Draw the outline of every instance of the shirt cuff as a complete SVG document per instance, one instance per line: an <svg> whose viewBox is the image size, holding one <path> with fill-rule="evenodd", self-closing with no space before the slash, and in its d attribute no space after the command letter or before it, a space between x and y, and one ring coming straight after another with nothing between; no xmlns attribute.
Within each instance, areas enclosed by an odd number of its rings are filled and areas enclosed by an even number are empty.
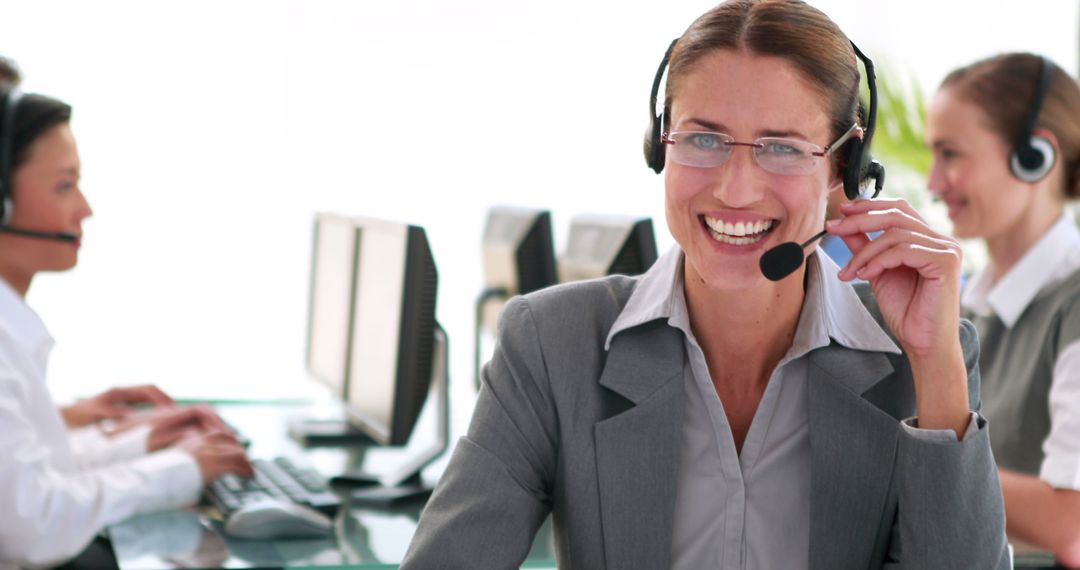
<svg viewBox="0 0 1080 570"><path fill-rule="evenodd" d="M185 451L175 448L170 448L140 457L131 465L145 477L161 481L161 485L154 485L153 497L147 497L147 504L141 505L140 512L149 512L191 505L197 502L202 492L202 476L195 458Z"/></svg>
<svg viewBox="0 0 1080 570"><path fill-rule="evenodd" d="M130 459L144 455L149 452L149 437L152 431L152 426L145 424L141 424L110 437L114 455L118 459Z"/></svg>
<svg viewBox="0 0 1080 570"><path fill-rule="evenodd" d="M958 442L955 432L950 429L923 429L918 427L918 417L913 417L902 420L901 424L905 432L912 436L927 442L952 443ZM976 412L972 411L970 414L970 420L968 426L959 441L966 441L981 429L986 421Z"/></svg>
<svg viewBox="0 0 1080 570"><path fill-rule="evenodd" d="M1043 461L1039 473L1039 479L1054 488L1080 491L1080 463L1076 460L1048 454Z"/></svg>
<svg viewBox="0 0 1080 570"><path fill-rule="evenodd" d="M113 436L103 434L97 426L89 426L68 431L68 439L77 462L83 469L100 467L137 458L146 454L151 427L145 424L137 426Z"/></svg>

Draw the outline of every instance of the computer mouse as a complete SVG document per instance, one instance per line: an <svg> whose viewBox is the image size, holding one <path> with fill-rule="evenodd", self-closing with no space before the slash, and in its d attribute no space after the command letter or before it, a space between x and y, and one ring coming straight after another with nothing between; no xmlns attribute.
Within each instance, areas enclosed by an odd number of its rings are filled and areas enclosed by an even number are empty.
<svg viewBox="0 0 1080 570"><path fill-rule="evenodd" d="M226 533L232 537L261 540L276 539L327 537L332 531L332 519L317 511L302 505L276 500L266 500L243 506L228 516L224 526Z"/></svg>

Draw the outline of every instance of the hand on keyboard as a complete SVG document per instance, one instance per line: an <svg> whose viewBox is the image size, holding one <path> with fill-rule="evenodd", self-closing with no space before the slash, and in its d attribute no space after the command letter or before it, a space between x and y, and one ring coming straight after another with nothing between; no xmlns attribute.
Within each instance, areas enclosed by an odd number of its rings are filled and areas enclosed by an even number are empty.
<svg viewBox="0 0 1080 570"><path fill-rule="evenodd" d="M244 449L231 434L220 431L215 432L191 434L179 443L178 447L188 452L195 458L204 482L211 484L223 476L249 476L253 475L253 469L247 457Z"/></svg>

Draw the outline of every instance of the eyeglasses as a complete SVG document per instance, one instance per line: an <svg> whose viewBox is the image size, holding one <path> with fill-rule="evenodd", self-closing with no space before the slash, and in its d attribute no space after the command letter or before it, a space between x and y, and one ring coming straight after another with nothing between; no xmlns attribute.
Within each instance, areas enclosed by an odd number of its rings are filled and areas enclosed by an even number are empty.
<svg viewBox="0 0 1080 570"><path fill-rule="evenodd" d="M721 166L730 159L735 146L751 146L756 163L767 172L783 175L803 175L812 173L822 158L832 153L853 136L861 138L863 130L856 122L837 140L824 149L814 144L802 140L772 137L761 137L752 142L738 142L728 134L704 131L678 131L661 134L661 142L671 146L668 150L668 156L675 162L682 165L701 168L711 168Z"/></svg>

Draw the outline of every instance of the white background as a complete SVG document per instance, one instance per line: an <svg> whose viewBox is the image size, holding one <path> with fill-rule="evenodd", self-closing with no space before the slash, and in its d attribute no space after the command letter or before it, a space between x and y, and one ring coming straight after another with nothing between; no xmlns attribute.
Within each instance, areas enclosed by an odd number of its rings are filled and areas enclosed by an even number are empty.
<svg viewBox="0 0 1080 570"><path fill-rule="evenodd" d="M551 208L557 249L562 250L569 219L577 213L600 212L653 216L661 252L672 243L663 219L662 181L643 165L640 148L652 75L666 47L711 1L557 0L524 3L501 0L312 1L0 1L0 53L18 60L25 75L24 90L51 94L74 104L74 126L83 157L84 189L96 213L87 223L80 266L73 272L37 277L28 296L59 342L49 370L54 391L64 395L86 394L116 383L155 382L179 396L286 396L304 387L302 369L312 216L322 210L402 220L427 227L440 273L439 318L450 333L454 392L471 391L472 305L481 284L479 241L486 209L496 203ZM1068 70L1077 69L1077 1L953 0L816 0L870 56L913 74L929 92L949 69L1002 50L1045 52Z"/></svg>

